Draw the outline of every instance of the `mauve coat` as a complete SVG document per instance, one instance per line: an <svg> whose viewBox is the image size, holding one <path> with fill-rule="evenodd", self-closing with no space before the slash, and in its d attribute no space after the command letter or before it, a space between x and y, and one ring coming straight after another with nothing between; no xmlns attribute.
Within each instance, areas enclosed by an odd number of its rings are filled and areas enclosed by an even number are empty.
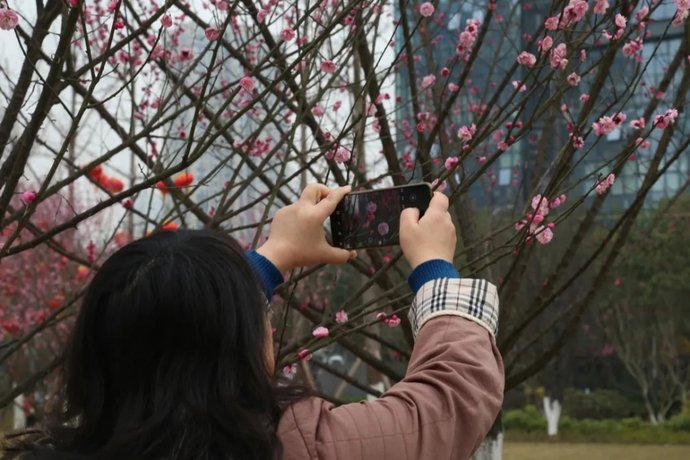
<svg viewBox="0 0 690 460"><path fill-rule="evenodd" d="M480 444L497 416L503 400L504 378L503 364L494 339L485 322L472 320L465 312L451 311L437 306L432 314L426 312L419 330L405 377L377 400L336 406L319 398L309 398L295 403L284 412L278 427L278 434L284 446L284 460L423 460L468 459ZM445 285L444 290L436 289L436 295L442 294L445 302ZM468 293L471 281L463 280Z"/></svg>

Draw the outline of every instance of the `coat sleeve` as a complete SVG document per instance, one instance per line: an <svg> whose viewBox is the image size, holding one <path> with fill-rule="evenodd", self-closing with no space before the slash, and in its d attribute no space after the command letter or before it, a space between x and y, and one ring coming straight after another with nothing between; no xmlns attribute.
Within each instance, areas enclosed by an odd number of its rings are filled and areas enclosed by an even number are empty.
<svg viewBox="0 0 690 460"><path fill-rule="evenodd" d="M284 446L284 459L357 460L418 460L467 459L472 455L490 428L502 405L504 380L502 361L495 344L494 334L498 303L494 287L485 281L461 279L453 280L431 280L418 291L411 313L413 327L418 328L415 344L405 377L378 400L343 405L338 407L317 398L309 398L293 404L285 411L279 425L278 434Z"/></svg>

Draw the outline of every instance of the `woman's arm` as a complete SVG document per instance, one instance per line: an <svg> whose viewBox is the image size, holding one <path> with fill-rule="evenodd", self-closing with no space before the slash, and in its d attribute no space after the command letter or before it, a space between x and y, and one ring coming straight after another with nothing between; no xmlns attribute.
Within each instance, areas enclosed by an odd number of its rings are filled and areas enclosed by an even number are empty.
<svg viewBox="0 0 690 460"><path fill-rule="evenodd" d="M376 401L344 405L337 408L321 399L311 398L296 403L287 409L280 421L278 433L284 446L284 459L410 460L465 459L476 449L492 424L501 406L503 395L503 368L494 337L498 316L498 300L495 287L483 280L461 280L452 264L457 236L448 211L448 198L436 192L427 211L421 220L417 209L404 209L400 221L400 239L402 249L413 270L408 282L416 294L410 313L411 324L417 338L405 378Z"/></svg>
<svg viewBox="0 0 690 460"><path fill-rule="evenodd" d="M254 250L249 250L244 252L249 263L260 283L264 294L268 302L270 302L277 287L285 281L282 274L274 264L268 259Z"/></svg>
<svg viewBox="0 0 690 460"><path fill-rule="evenodd" d="M338 203L350 190L350 186L331 189L321 184L312 184L305 188L298 201L279 210L274 217L268 240L256 250L247 250L245 254L260 283L267 300L270 301L276 288L285 281L282 273L298 267L322 263L343 263L355 256L356 252L333 247L326 240L323 224L333 211Z"/></svg>
<svg viewBox="0 0 690 460"><path fill-rule="evenodd" d="M284 459L355 460L453 460L469 458L487 433L500 409L503 397L503 367L493 334L498 314L498 301L495 287L483 280L440 278L424 283L417 293L411 310L412 324L420 327L405 378L394 386L378 400L345 405L338 407L318 398L309 398L290 406L283 415L278 430L285 452Z"/></svg>

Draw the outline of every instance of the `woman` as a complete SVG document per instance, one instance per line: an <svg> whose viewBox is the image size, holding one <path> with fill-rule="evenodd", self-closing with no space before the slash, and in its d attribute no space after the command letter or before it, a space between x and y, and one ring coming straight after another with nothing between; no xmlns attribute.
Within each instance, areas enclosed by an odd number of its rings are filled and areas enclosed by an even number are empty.
<svg viewBox="0 0 690 460"><path fill-rule="evenodd" d="M89 285L67 349L63 372L64 392L57 396L56 412L42 430L26 436L5 451L5 458L40 459L410 459L467 459L480 443L497 414L502 401L503 368L494 340L498 304L495 288L483 280L461 280L452 263L456 239L445 196L436 192L423 218L416 209L406 209L400 217L400 239L403 252L413 269L408 282L416 295L410 313L416 342L405 378L376 401L337 406L273 383L274 366L272 337L266 300L283 280L281 272L315 263L343 263L355 254L329 245L324 236L323 223L350 187L330 189L322 185L310 185L295 204L281 209L275 216L267 242L256 251L243 252L233 239L208 231L161 232L123 247L106 261Z"/></svg>

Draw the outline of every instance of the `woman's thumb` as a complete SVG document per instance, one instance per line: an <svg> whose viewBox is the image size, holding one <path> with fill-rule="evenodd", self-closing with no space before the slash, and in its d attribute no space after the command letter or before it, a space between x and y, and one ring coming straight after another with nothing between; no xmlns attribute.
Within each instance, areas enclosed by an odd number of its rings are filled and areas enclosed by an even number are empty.
<svg viewBox="0 0 690 460"><path fill-rule="evenodd" d="M332 264L341 264L346 262L352 258L356 257L357 255L356 251L349 250L337 248L330 246L329 245L325 252L325 258L324 262Z"/></svg>

